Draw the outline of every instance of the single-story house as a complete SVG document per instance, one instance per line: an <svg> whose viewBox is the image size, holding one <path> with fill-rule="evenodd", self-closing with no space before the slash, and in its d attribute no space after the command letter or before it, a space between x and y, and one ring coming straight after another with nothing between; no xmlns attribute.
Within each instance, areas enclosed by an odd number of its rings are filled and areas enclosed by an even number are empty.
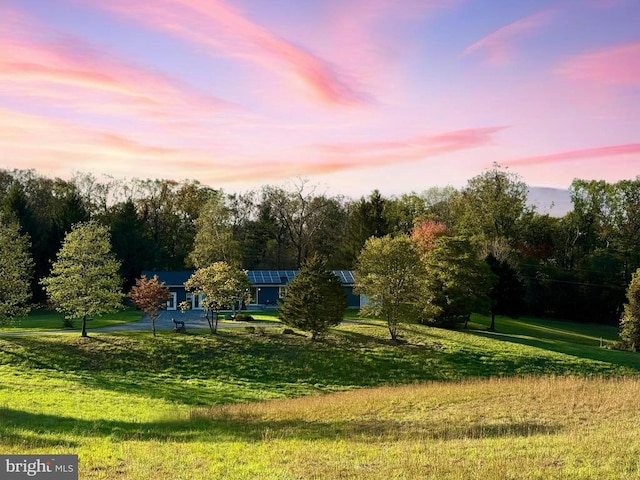
<svg viewBox="0 0 640 480"><path fill-rule="evenodd" d="M277 305L286 293L287 283L293 279L298 272L297 270L249 270L246 275L252 285L251 300L247 307L252 308L259 308ZM176 310L181 302L185 301L189 303L192 309L201 309L202 296L185 290L184 284L194 271L188 270L179 271L143 271L142 274L149 278L157 274L159 281L164 282L173 297L167 303L167 310ZM353 293L354 281L353 272L349 270L334 270L333 273L340 279L345 291L349 308L357 308L361 307L361 296Z"/></svg>

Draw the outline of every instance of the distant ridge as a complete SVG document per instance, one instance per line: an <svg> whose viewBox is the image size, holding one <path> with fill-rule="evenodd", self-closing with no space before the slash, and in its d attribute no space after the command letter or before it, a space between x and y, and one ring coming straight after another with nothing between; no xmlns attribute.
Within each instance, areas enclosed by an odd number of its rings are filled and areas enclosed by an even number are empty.
<svg viewBox="0 0 640 480"><path fill-rule="evenodd" d="M545 214L555 217L561 217L573 209L569 191L564 189L549 187L529 187L528 204L535 206L538 213Z"/></svg>

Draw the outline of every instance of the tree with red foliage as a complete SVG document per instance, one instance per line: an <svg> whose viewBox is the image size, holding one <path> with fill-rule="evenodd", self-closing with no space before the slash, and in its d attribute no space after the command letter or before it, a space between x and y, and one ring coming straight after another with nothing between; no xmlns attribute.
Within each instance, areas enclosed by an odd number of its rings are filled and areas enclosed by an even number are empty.
<svg viewBox="0 0 640 480"><path fill-rule="evenodd" d="M417 218L411 233L411 238L415 241L423 255L433 249L436 239L445 234L447 229L446 225L440 222L433 221L422 218Z"/></svg>
<svg viewBox="0 0 640 480"><path fill-rule="evenodd" d="M166 307L166 302L171 296L169 290L162 281L160 283L156 274L151 279L147 279L145 275L142 275L141 278L136 279L135 283L130 292L129 296L138 308L140 308L151 319L153 335L156 336L155 322L158 316L158 309Z"/></svg>

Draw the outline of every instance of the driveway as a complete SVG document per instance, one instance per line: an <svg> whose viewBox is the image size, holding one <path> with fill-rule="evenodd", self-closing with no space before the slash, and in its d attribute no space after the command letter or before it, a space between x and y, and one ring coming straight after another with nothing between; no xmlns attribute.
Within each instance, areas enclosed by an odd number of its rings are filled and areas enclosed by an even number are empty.
<svg viewBox="0 0 640 480"><path fill-rule="evenodd" d="M162 310L156 320L156 330L172 330L176 327L172 320L180 321L184 321L187 332L191 329L209 329L209 325L204 315L204 311L195 311L191 310L184 313L177 311L170 311ZM145 316L138 321L98 328L89 328L89 332L139 331L151 331L151 322L149 317ZM241 328L249 326L270 328L275 327L282 327L282 324L278 322L239 322L222 320L225 314L219 314L218 328Z"/></svg>

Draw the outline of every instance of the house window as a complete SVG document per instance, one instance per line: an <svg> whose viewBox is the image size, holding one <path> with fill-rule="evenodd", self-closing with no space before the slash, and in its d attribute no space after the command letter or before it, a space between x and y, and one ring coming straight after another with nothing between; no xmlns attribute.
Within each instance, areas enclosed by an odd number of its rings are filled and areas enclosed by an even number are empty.
<svg viewBox="0 0 640 480"><path fill-rule="evenodd" d="M167 301L167 307L166 305L167 310L176 310L177 308L177 293L175 292L170 292L170 297Z"/></svg>
<svg viewBox="0 0 640 480"><path fill-rule="evenodd" d="M202 305L202 301L204 297L202 294L196 294L189 292L186 295L186 301L191 305L191 309L195 310L199 310L203 309Z"/></svg>

